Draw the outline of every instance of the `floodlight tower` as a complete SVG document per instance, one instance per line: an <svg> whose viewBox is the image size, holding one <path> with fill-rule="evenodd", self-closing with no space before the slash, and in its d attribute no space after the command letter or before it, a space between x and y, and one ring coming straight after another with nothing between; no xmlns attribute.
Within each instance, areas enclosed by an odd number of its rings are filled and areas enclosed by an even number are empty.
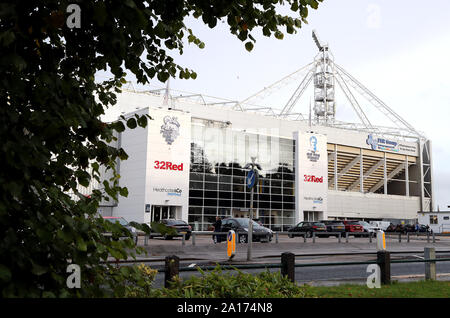
<svg viewBox="0 0 450 318"><path fill-rule="evenodd" d="M319 50L319 54L315 57L314 66L315 64L314 73L314 111L315 119L318 124L327 124L334 121L336 112L335 99L335 81L334 58L329 49L328 44L321 43L317 35L315 30L312 31L312 36Z"/></svg>

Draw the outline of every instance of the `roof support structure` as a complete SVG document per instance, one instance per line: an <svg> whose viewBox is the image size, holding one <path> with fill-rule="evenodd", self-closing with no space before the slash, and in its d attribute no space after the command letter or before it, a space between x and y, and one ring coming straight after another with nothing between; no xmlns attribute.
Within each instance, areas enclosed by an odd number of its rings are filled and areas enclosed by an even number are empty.
<svg viewBox="0 0 450 318"><path fill-rule="evenodd" d="M354 165L361 161L361 156L359 155L356 157L344 167L341 171L337 173L338 179L339 181L339 177L346 174ZM330 180L329 186L332 187L334 184L334 180Z"/></svg>
<svg viewBox="0 0 450 318"><path fill-rule="evenodd" d="M390 173L387 175L386 180L381 180L368 191L372 192L372 193L376 191L382 186L386 184L388 180L392 178L403 170L406 166L405 162L402 162ZM385 190L386 192L386 189Z"/></svg>
<svg viewBox="0 0 450 318"><path fill-rule="evenodd" d="M368 177L380 167L384 164L384 159L381 159L375 164L365 173L364 172L363 178ZM349 191L356 187L361 181L361 176L360 178L351 184L347 189Z"/></svg>

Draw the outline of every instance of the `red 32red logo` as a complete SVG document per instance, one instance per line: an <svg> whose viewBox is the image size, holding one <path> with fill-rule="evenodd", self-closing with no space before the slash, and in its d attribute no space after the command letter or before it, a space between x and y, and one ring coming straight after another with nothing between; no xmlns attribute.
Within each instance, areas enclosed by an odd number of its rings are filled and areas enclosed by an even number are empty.
<svg viewBox="0 0 450 318"><path fill-rule="evenodd" d="M178 165L168 161L155 161L155 165L154 167L155 169L170 170L174 170L183 171L183 163L182 163Z"/></svg>
<svg viewBox="0 0 450 318"><path fill-rule="evenodd" d="M304 175L304 182L310 182L319 183L323 183L323 176L321 177L320 178L313 175Z"/></svg>

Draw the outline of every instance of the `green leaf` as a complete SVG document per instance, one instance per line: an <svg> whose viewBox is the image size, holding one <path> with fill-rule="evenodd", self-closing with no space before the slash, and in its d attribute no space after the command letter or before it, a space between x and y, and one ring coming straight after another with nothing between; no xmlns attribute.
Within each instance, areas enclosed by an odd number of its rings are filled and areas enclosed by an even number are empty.
<svg viewBox="0 0 450 318"><path fill-rule="evenodd" d="M87 245L85 241L81 238L79 238L81 237L77 238L77 249L81 251L86 252L87 250Z"/></svg>
<svg viewBox="0 0 450 318"><path fill-rule="evenodd" d="M5 265L1 264L0 265L0 280L4 282L9 282L11 279L11 271Z"/></svg>
<svg viewBox="0 0 450 318"><path fill-rule="evenodd" d="M48 268L41 266L37 264L33 263L32 266L32 273L38 276L40 276L48 272Z"/></svg>
<svg viewBox="0 0 450 318"><path fill-rule="evenodd" d="M135 119L133 118L131 118L127 120L127 127L131 129L133 129L137 127L137 123Z"/></svg>
<svg viewBox="0 0 450 318"><path fill-rule="evenodd" d="M250 52L250 50L251 52L254 46L253 43L249 41L249 43L248 41L245 45L246 50Z"/></svg>

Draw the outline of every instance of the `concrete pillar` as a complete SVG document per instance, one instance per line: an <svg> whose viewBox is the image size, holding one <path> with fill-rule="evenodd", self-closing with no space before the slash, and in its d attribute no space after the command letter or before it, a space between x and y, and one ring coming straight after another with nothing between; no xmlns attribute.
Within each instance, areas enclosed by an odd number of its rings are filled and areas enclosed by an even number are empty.
<svg viewBox="0 0 450 318"><path fill-rule="evenodd" d="M287 276L287 277L291 282L295 282L295 257L294 253L286 252L281 254L281 275L283 276Z"/></svg>
<svg viewBox="0 0 450 318"><path fill-rule="evenodd" d="M425 279L428 280L436 280L436 262L426 262L425 265ZM435 253L435 248L433 247L429 248L425 247L424 250L424 256L425 260L435 259L436 258Z"/></svg>

